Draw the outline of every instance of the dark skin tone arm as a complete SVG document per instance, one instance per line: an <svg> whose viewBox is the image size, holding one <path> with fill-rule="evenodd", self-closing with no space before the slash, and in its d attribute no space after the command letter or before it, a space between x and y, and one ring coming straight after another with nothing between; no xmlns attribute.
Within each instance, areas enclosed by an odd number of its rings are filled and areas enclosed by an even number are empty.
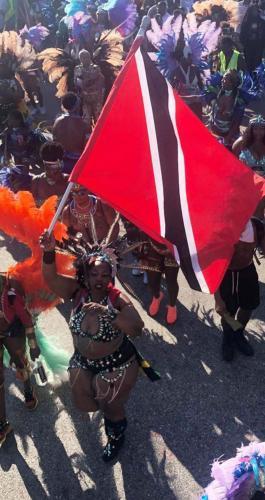
<svg viewBox="0 0 265 500"><path fill-rule="evenodd" d="M50 290L54 292L59 297L65 300L70 299L78 288L78 285L75 279L64 276L57 273L56 263L46 264L43 261L42 268L43 276ZM49 236L46 230L40 238L40 245L43 250L47 252L55 250L55 240L53 235Z"/></svg>
<svg viewBox="0 0 265 500"><path fill-rule="evenodd" d="M116 215L116 213L114 209L107 205L103 203L102 204L102 209L106 220L110 227L112 225L115 219ZM110 241L114 241L117 240L119 233L119 225L117 222L114 227L110 236Z"/></svg>
<svg viewBox="0 0 265 500"><path fill-rule="evenodd" d="M236 156L238 157L240 154L242 150L242 146L243 138L241 137L239 137L234 143L232 147L232 151L235 155Z"/></svg>
<svg viewBox="0 0 265 500"><path fill-rule="evenodd" d="M120 312L118 313L116 318L112 321L112 325L119 329L129 336L136 337L141 335L144 324L139 314L130 301L126 295L121 294L117 300L117 308Z"/></svg>

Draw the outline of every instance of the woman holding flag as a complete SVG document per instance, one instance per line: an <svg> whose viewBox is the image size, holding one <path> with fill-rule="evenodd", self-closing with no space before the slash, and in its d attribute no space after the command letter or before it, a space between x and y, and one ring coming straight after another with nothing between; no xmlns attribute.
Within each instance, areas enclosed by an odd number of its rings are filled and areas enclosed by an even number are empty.
<svg viewBox="0 0 265 500"><path fill-rule="evenodd" d="M103 453L103 460L107 463L116 457L124 441L124 435L127 424L124 406L137 379L139 368L139 355L130 339L141 335L142 329L144 325L138 313L128 298L118 290L112 286L112 280L115 274L117 264L114 250L103 246L92 247L83 241L68 240L67 250L75 255L76 277L72 279L58 274L56 267L56 260L55 241L54 237L44 233L40 240L43 251L43 275L50 289L63 299L73 301L73 309L69 325L73 338L75 351L70 361L70 381L74 403L78 409L84 412L94 412L100 410L104 413L105 430L108 440Z"/></svg>

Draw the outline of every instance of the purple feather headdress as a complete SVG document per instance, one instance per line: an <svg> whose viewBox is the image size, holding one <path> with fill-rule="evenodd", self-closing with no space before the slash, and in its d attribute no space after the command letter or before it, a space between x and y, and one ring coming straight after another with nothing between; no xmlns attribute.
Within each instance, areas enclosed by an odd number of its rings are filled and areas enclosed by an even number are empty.
<svg viewBox="0 0 265 500"><path fill-rule="evenodd" d="M257 490L265 491L264 477L265 473L265 442L261 443L252 443L246 447L242 447L238 450L236 457L230 459L222 462L219 460L215 461L212 467L211 475L214 479L205 490L201 500L249 500Z"/></svg>
<svg viewBox="0 0 265 500"><path fill-rule="evenodd" d="M66 18L66 24L71 32L71 40L75 42L80 42L80 41L83 36L83 39L88 40L90 32L91 25L93 24L92 17L80 11L80 12L75 13L73 16Z"/></svg>
<svg viewBox="0 0 265 500"><path fill-rule="evenodd" d="M25 40L28 40L31 44L36 50L40 50L41 49L41 45L42 43L49 34L49 30L40 23L39 23L35 26L29 28L29 30L25 24L24 28L20 31L20 37Z"/></svg>
<svg viewBox="0 0 265 500"><path fill-rule="evenodd" d="M109 20L112 28L117 28L121 36L125 37L129 35L134 31L136 24L137 17L138 17L136 5L133 0L109 0L109 1L100 5L99 9L108 12Z"/></svg>

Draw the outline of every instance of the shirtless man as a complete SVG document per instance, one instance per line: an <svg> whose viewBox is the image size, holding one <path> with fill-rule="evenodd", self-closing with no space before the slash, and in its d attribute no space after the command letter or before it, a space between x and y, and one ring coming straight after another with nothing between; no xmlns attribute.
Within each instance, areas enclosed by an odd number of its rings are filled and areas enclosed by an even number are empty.
<svg viewBox="0 0 265 500"><path fill-rule="evenodd" d="M63 172L70 174L75 164L83 151L89 135L88 125L84 121L80 114L80 101L76 94L72 92L68 92L61 100L61 108L64 113L55 120L53 128L53 136L54 140L60 143L64 150L64 155L63 162L64 160Z"/></svg>
<svg viewBox="0 0 265 500"><path fill-rule="evenodd" d="M39 175L33 177L31 184L31 191L35 200L37 205L40 206L45 200L51 196L56 195L60 198L62 197L67 187L68 181L67 182L68 176L62 173L63 158L64 152L62 146L58 143L52 142L48 142L41 147L40 154L43 164L45 172Z"/></svg>
<svg viewBox="0 0 265 500"><path fill-rule="evenodd" d="M259 291L259 285L257 272L253 262L254 251L257 246L257 233L256 224L249 220L241 236L239 241L235 246L235 250L231 262L218 291L215 295L217 313L221 316L221 322L223 331L222 352L223 359L228 362L232 361L234 357L235 348L248 357L254 354L253 349L244 335L244 331L253 311L257 308L260 302ZM264 246L264 234L262 242L258 244Z"/></svg>
<svg viewBox="0 0 265 500"><path fill-rule="evenodd" d="M77 184L72 188L72 194L73 198L70 204L63 210L62 221L68 228L69 233L73 235L79 233L81 233L84 239L90 243L102 242L107 236L111 227L115 220L116 216L116 212L112 208L105 204L99 199L89 194L88 190ZM119 230L118 221L113 228L110 236L109 241L114 241L118 238Z"/></svg>
<svg viewBox="0 0 265 500"><path fill-rule="evenodd" d="M36 339L32 318L25 305L25 299L23 289L18 281L7 277L6 273L0 273L0 376L0 448L7 436L13 430L7 420L5 401L4 376L4 347L10 356L10 364L15 366L17 379L23 382L25 403L26 407L30 410L35 409L38 402L33 389L30 379L30 374L29 363L25 353L26 345L26 337L30 350L30 356L33 361L40 356L40 351Z"/></svg>

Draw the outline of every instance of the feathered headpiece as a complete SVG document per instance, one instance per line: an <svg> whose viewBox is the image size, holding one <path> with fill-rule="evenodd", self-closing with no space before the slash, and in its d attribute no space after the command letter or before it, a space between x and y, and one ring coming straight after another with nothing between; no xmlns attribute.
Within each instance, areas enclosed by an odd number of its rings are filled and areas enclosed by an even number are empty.
<svg viewBox="0 0 265 500"><path fill-rule="evenodd" d="M119 258L118 254L111 244L111 239L114 228L119 220L120 216L118 212L104 240L100 244L98 241L97 233L93 216L91 216L91 233L93 240L92 244L83 239L82 234L78 233L75 237L63 238L61 242L58 242L58 250L65 251L73 255L76 259L74 265L78 268L85 265L90 265L97 260L108 263L112 270L113 278L117 272Z"/></svg>
<svg viewBox="0 0 265 500"><path fill-rule="evenodd" d="M92 17L84 12L79 11L72 16L71 17L67 17L65 18L65 22L69 29L71 34L70 37L74 42L80 42L82 37L85 41L89 38L89 34L92 24L93 24Z"/></svg>
<svg viewBox="0 0 265 500"><path fill-rule="evenodd" d="M28 40L35 50L40 50L43 41L49 36L49 32L48 28L47 28L40 23L36 24L38 25L28 28L25 24L24 29L20 30L20 35L23 40Z"/></svg>
<svg viewBox="0 0 265 500"><path fill-rule="evenodd" d="M216 23L209 20L205 21L198 26L195 14L191 13L187 17L182 24L182 16L178 16L178 17L167 31L167 35L163 35L159 43L158 42L159 51L157 55L158 66L163 75L171 81L179 62L175 53L178 42L181 29L183 30L184 40L185 45L184 49L184 53L191 53L192 61L201 71L206 71L209 67L207 60L207 56L216 49L221 31L221 28L216 27Z"/></svg>
<svg viewBox="0 0 265 500"><path fill-rule="evenodd" d="M136 25L136 21L138 16L137 11L137 6L133 0L107 0L109 1L100 5L99 10L102 10L108 13L108 16L111 28L117 29L122 36L125 37L131 34L134 30Z"/></svg>
<svg viewBox="0 0 265 500"><path fill-rule="evenodd" d="M155 18L151 18L151 29L146 31L146 36L149 41L155 48L159 48L162 40L168 37L171 37L175 48L177 45L180 35L182 27L183 21L183 15L178 15L175 19L173 15L168 17L161 27L160 26Z"/></svg>
<svg viewBox="0 0 265 500"><path fill-rule="evenodd" d="M231 500L236 499L249 499L258 491L265 491L264 475L265 471L265 442L261 443L252 443L245 447L238 449L235 457L223 462L218 460L213 463L211 475L214 480L206 489L204 494L200 500L222 500L227 499Z"/></svg>
<svg viewBox="0 0 265 500"><path fill-rule="evenodd" d="M67 0L67 4L65 8L65 12L67 16L73 16L78 12L86 12L87 0Z"/></svg>

